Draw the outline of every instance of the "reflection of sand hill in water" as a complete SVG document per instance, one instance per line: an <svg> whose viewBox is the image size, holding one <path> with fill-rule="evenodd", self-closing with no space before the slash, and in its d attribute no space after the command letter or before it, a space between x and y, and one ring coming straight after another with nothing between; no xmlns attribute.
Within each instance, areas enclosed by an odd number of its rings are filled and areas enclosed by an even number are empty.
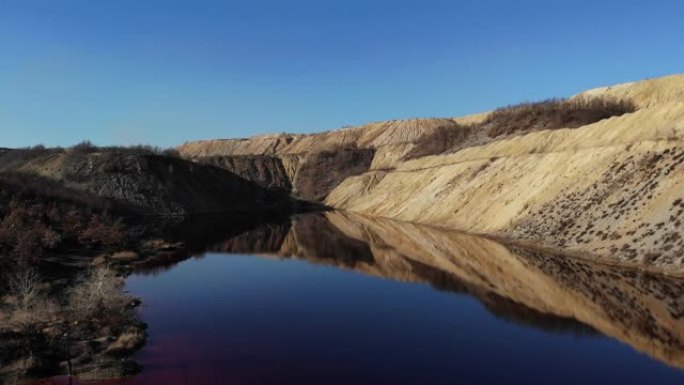
<svg viewBox="0 0 684 385"><path fill-rule="evenodd" d="M491 240L455 232L387 220L378 220L340 212L331 212L324 215L308 215L295 217L292 223L260 228L253 233L246 233L214 247L214 251L269 254L285 258L293 257L317 263L329 264L380 277L412 282L426 282L441 290L463 292L476 296L494 313L516 321L547 329L561 329L587 332L593 328L673 366L684 367L684 280L628 269L596 264L584 260L539 254L522 249L513 250ZM571 319L575 319L591 327L584 328Z"/></svg>

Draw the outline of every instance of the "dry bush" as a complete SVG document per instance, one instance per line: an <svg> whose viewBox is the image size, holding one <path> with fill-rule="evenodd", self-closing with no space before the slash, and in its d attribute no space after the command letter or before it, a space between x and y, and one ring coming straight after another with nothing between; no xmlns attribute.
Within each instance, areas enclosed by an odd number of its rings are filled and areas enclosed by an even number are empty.
<svg viewBox="0 0 684 385"><path fill-rule="evenodd" d="M523 104L501 108L490 113L480 125L487 133L492 138L504 135L521 134L541 130L565 128L576 128L608 118L636 111L635 104L627 101L597 98L578 98L569 100L557 99L551 99L540 102Z"/></svg>
<svg viewBox="0 0 684 385"><path fill-rule="evenodd" d="M143 145L119 146L97 146L87 140L74 145L69 150L69 156L89 154L97 152L116 153L134 154L155 155L167 156L179 158L181 157L178 151L172 148L162 148L157 146Z"/></svg>
<svg viewBox="0 0 684 385"><path fill-rule="evenodd" d="M43 217L45 209L44 205L39 204L33 205L26 205L15 199L10 202L7 213L0 222L0 250L3 245L9 246L11 250L8 254L23 263L33 262L42 254L43 250L55 247L61 240L61 236L43 221Z"/></svg>
<svg viewBox="0 0 684 385"><path fill-rule="evenodd" d="M107 207L106 202L88 192L67 187L61 182L46 177L42 177L35 174L23 172L10 171L8 172L0 172L0 213L4 213L11 200L15 199L21 201L25 205L37 203L43 203L46 209L51 209L53 206L77 208L81 210L85 209L89 210L94 207Z"/></svg>
<svg viewBox="0 0 684 385"><path fill-rule="evenodd" d="M454 126L439 126L431 133L420 138L411 151L402 158L408 160L430 155L443 153L458 147L465 143L473 134L476 128L474 126L458 124Z"/></svg>
<svg viewBox="0 0 684 385"><path fill-rule="evenodd" d="M33 269L25 268L4 274L5 285L4 286L5 294L0 296L1 304L4 308L6 325L0 324L0 331L4 326L15 327L20 327L27 331L40 329L36 327L53 324L57 320L72 322L87 322L102 321L111 326L123 324L133 316L129 306L133 299L123 291L123 279L117 276L114 270L107 267L99 267L91 270L81 277L80 281L64 293L57 296L49 293L49 287Z"/></svg>
<svg viewBox="0 0 684 385"><path fill-rule="evenodd" d="M91 209L87 207L78 207L77 203L68 202L50 198L40 199L20 193L11 193L6 197L2 196L5 191L0 191L0 265L3 261L15 264L30 265L38 262L47 250L55 250L63 246L69 247L80 246L108 248L114 246L120 246L126 243L126 232L122 222L103 215L91 214ZM1 202L6 199L11 199L4 207Z"/></svg>
<svg viewBox="0 0 684 385"><path fill-rule="evenodd" d="M320 153L309 154L298 170L297 175L294 182L296 195L305 199L312 201L322 201L328 194L333 189L348 177L361 174L365 172L370 168L375 152L373 149L360 149L341 147L339 149L319 152Z"/></svg>
<svg viewBox="0 0 684 385"><path fill-rule="evenodd" d="M181 158L180 153L176 149L172 148L164 148L156 146L144 145L134 145L132 146L113 146L99 147L98 150L104 152L111 152L131 154L155 155Z"/></svg>
<svg viewBox="0 0 684 385"><path fill-rule="evenodd" d="M498 109L490 113L482 122L468 125L458 125L451 127L446 126L440 127L432 133L424 136L414 143L414 148L404 156L405 160L457 150L457 149L482 142L481 138L496 138L502 136L522 135L534 131L564 128L576 128L612 117L636 111L636 106L630 101L596 98L577 98L575 99L551 99L540 102L519 104Z"/></svg>
<svg viewBox="0 0 684 385"><path fill-rule="evenodd" d="M77 154L86 154L95 152L99 149L94 144L87 140L85 140L75 145L70 148L70 153Z"/></svg>
<svg viewBox="0 0 684 385"><path fill-rule="evenodd" d="M19 271L8 278L8 291L15 301L15 308L23 310L28 310L40 296L41 288L41 280L39 275L32 268L27 268Z"/></svg>
<svg viewBox="0 0 684 385"><path fill-rule="evenodd" d="M41 324L49 323L59 311L59 307L57 303L49 298L46 293L44 284L39 274L34 270L30 268L23 268L7 275L5 278L7 282L7 304L10 315L9 320L10 325L17 326L25 329L29 329Z"/></svg>
<svg viewBox="0 0 684 385"><path fill-rule="evenodd" d="M124 242L125 234L124 228L122 224L119 220L109 220L97 214L93 214L90 219L86 227L82 229L78 237L78 239L81 244L91 244L109 246L119 245Z"/></svg>
<svg viewBox="0 0 684 385"><path fill-rule="evenodd" d="M69 294L68 301L72 316L78 320L88 320L94 318L108 317L120 313L126 306L130 299L122 290L123 284L123 280L117 276L111 268L106 267L94 268L87 273L83 278L82 282L72 288Z"/></svg>

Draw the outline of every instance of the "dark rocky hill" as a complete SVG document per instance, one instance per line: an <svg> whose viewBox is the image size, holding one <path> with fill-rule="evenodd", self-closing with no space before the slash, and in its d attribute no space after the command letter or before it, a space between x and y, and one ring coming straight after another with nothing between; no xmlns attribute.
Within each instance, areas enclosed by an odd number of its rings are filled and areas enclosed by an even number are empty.
<svg viewBox="0 0 684 385"><path fill-rule="evenodd" d="M42 153L32 153L22 157L14 153L12 166L8 168L8 162L4 162L5 167L0 166L0 171L42 178L54 185L91 196L95 199L108 202L113 207L123 208L135 213L153 215L171 215L202 214L235 211L248 211L274 208L289 209L297 206L297 202L289 197L286 192L268 188L247 180L228 170L210 165L197 163L175 157L155 154L120 151L95 151L84 153L67 150L58 151L46 150ZM51 186L50 191L57 191L56 186Z"/></svg>

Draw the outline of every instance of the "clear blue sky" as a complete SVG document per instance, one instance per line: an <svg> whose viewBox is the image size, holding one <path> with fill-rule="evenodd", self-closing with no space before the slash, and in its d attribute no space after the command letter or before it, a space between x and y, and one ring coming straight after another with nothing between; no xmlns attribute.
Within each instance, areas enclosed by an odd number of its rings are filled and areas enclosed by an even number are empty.
<svg viewBox="0 0 684 385"><path fill-rule="evenodd" d="M87 138L98 144L149 143L168 147L188 140L246 136L268 132L310 132L395 118L463 115L521 101L569 95L588 88L684 71L684 1L575 0L497 1L412 1L348 0L274 1L17 0L0 0L0 146L70 145Z"/></svg>

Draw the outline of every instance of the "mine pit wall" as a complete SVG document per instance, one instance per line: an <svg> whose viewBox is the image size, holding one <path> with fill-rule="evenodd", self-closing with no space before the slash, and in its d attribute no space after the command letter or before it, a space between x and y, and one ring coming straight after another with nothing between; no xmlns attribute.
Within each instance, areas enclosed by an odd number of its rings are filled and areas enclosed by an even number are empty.
<svg viewBox="0 0 684 385"><path fill-rule="evenodd" d="M296 198L314 202L320 202L338 185L348 178L368 171L374 158L375 150L368 149L343 148L332 151L324 151L306 154L256 155L206 156L192 158L193 161L205 165L215 166L231 172L264 188L291 193Z"/></svg>
<svg viewBox="0 0 684 385"><path fill-rule="evenodd" d="M347 179L327 196L325 205L368 215L426 224L507 238L514 241L574 252L585 257L612 263L628 264L674 274L683 274L684 231L684 102L670 102L579 128L537 132L480 146L465 149L453 154L426 157L399 163L393 168L372 171Z"/></svg>
<svg viewBox="0 0 684 385"><path fill-rule="evenodd" d="M286 168L281 158L275 156L259 155L242 155L240 156L214 156L200 157L192 160L202 164L207 164L227 170L245 179L255 183L265 188L286 191L292 191L292 186L291 182L293 175Z"/></svg>
<svg viewBox="0 0 684 385"><path fill-rule="evenodd" d="M294 196L303 199L316 202L321 201L336 187L349 177L359 175L369 170L376 150L370 149L341 149L334 151L325 151L306 155L299 164L294 181Z"/></svg>

